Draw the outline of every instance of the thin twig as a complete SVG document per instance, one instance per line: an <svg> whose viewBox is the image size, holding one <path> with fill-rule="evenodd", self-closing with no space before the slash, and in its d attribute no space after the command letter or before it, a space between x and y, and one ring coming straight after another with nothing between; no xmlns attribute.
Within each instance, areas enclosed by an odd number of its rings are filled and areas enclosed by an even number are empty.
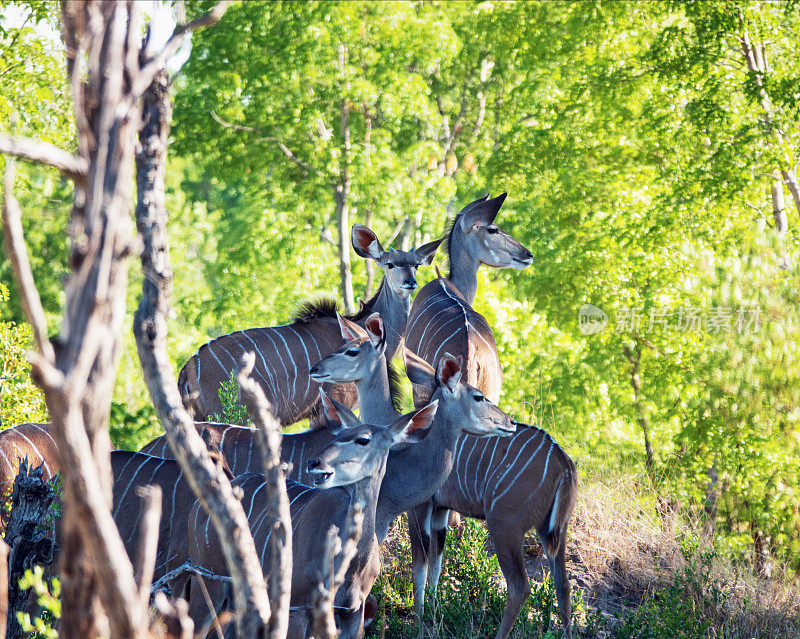
<svg viewBox="0 0 800 639"><path fill-rule="evenodd" d="M158 543L162 506L162 492L160 486L155 485L138 488L137 492L143 501L143 513L140 525L140 533L137 550L137 562L135 575L139 588L139 595L142 605L145 609L149 604Z"/></svg>
<svg viewBox="0 0 800 639"><path fill-rule="evenodd" d="M0 133L0 153L49 165L61 171L64 175L82 183L85 179L88 168L87 162L83 158L48 143L39 141L24 137L14 136Z"/></svg>
<svg viewBox="0 0 800 639"><path fill-rule="evenodd" d="M158 72L165 66L167 61L175 54L181 45L184 36L192 31L215 24L220 20L231 3L231 0L221 0L207 13L189 22L176 28L160 52L147 63L140 71L133 85L132 94L134 98L143 94Z"/></svg>
<svg viewBox="0 0 800 639"><path fill-rule="evenodd" d="M33 276L22 226L22 211L13 194L13 188L15 173L15 162L11 159L7 159L4 173L4 193L2 215L6 253L14 271L20 291L23 306L26 316L33 327L34 337L40 353L46 363L52 366L55 362L55 355L48 336L47 325L42 304Z"/></svg>

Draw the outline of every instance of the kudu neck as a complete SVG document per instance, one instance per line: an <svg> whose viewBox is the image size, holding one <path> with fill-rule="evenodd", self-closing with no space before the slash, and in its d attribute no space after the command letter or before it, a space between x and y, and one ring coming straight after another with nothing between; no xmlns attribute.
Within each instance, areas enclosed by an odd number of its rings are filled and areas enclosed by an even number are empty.
<svg viewBox="0 0 800 639"><path fill-rule="evenodd" d="M443 485L453 466L453 453L461 431L461 417L454 401L447 401L438 389L430 399L439 399L438 409L429 433L422 442L397 450L391 451L388 460L385 481L382 483L375 525L379 543L383 541L394 518L403 512L427 500Z"/></svg>
<svg viewBox="0 0 800 639"><path fill-rule="evenodd" d="M449 257L450 267L448 279L464 297L471 306L474 302L477 291L477 273L481 263L467 248L464 235L458 228L459 224L457 220L451 232L449 247Z"/></svg>
<svg viewBox="0 0 800 639"><path fill-rule="evenodd" d="M374 369L364 376L364 378L356 383L359 399L360 417L363 422L379 425L387 425L397 418L398 414L393 405L391 397L391 389L388 376L386 356L382 355L375 363Z"/></svg>
<svg viewBox="0 0 800 639"><path fill-rule="evenodd" d="M371 543L372 538L375 533L375 521L378 497L387 469L386 456L376 472L353 484L350 502L351 509L356 502L362 506L363 518L361 538L365 543Z"/></svg>
<svg viewBox="0 0 800 639"><path fill-rule="evenodd" d="M404 336L411 303L411 295L401 296L392 292L388 283L384 282L381 286L371 306L371 311L380 313L383 320L386 337L386 357L390 361L398 352Z"/></svg>

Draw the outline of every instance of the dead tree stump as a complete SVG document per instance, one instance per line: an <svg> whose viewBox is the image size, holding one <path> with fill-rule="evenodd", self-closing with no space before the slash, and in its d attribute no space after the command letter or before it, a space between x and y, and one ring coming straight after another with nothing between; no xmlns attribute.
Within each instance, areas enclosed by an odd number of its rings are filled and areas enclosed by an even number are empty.
<svg viewBox="0 0 800 639"><path fill-rule="evenodd" d="M26 456L22 463L13 485L11 510L4 540L9 546L8 561L8 607L6 635L7 639L23 638L23 632L18 622L16 613L28 611L29 591L20 591L18 584L25 571L37 565L51 565L58 550L53 533L54 522L47 521L51 505L56 497L53 479L47 482L43 481L43 464L31 470Z"/></svg>

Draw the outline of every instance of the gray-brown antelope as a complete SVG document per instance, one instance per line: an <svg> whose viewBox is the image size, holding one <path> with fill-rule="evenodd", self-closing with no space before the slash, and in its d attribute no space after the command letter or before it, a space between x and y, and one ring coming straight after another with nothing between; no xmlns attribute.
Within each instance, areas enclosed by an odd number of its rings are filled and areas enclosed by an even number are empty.
<svg viewBox="0 0 800 639"><path fill-rule="evenodd" d="M391 522L399 515L428 500L441 486L451 472L456 444L460 435L466 433L479 437L491 435L511 436L515 429L513 420L479 391L463 381L462 362L446 352L440 359L433 382L435 387L428 400L437 400L439 405L433 425L424 445L390 452L386 472L377 507L376 532L380 543L385 539ZM388 424L399 418L392 402L385 364L385 336L380 316L374 313L367 321L364 329L341 317L342 336L349 340L339 349L316 365L311 371L315 379L339 382L351 381L356 383L361 403L361 419L370 423Z"/></svg>
<svg viewBox="0 0 800 639"><path fill-rule="evenodd" d="M560 615L566 636L571 637L571 611L570 588L565 562L565 548L567 527L574 505L577 488L577 476L574 463L549 434L541 429L517 423L517 432L511 438L462 436L457 446L452 471L430 502L409 513L409 527L412 543L412 564L414 568L415 592L424 594L426 575L432 592L436 592L440 573L450 509L467 516L486 520L494 549L507 584L508 599L496 638L501 639L508 637L520 611L531 591L524 561L523 542L528 529L535 528L544 548L554 582ZM431 396L434 390L433 371L427 363L407 352L406 372L420 390L420 397Z"/></svg>
<svg viewBox="0 0 800 639"><path fill-rule="evenodd" d="M436 401L397 420L388 427L353 423L353 416L343 417L346 408L330 400L322 393L322 407L329 424L336 428L336 437L306 464L314 487L287 481L292 522L293 566L289 638L303 638L307 636L313 594L321 573L320 557L329 527L334 524L342 531L347 529L348 514L353 504L360 503L364 515L361 536L343 584L337 593L335 601L341 638L356 638L363 634L364 604L379 571L378 545L374 528L378 494L384 477L389 449L397 443L417 443L430 429L437 406ZM240 476L234 481L243 491L242 502L266 573L269 569L269 544L271 532L265 528L266 504L258 496L265 486L263 475L253 473ZM205 512L197 503L189 517L190 556L193 563L219 575L226 574L225 562ZM205 599L199 592L200 581L193 576L189 592L190 614L199 628L208 621L209 612ZM216 609L224 605L227 593L222 583L213 580L206 583L208 593Z"/></svg>
<svg viewBox="0 0 800 639"><path fill-rule="evenodd" d="M197 420L204 420L215 414L224 414L218 393L221 384L226 381L243 353L254 351L257 357L254 372L272 406L276 419L283 425L291 424L305 417L315 416L312 410L317 403L318 389L311 382L308 372L311 365L341 345L335 314L335 301L327 300L304 304L292 323L280 326L248 329L225 335L205 344L188 360L179 373L179 387L185 404ZM430 264L441 241L434 241L409 251L384 250L379 240L369 228L356 223L352 230L352 245L360 257L373 260L384 270L384 278L377 292L351 319L361 325L372 312L380 312L386 324L389 354L393 356L398 350L404 336L410 305L410 295L417 287L416 270L420 265ZM350 387L327 388L331 396L348 406L353 406L356 400L355 389Z"/></svg>
<svg viewBox="0 0 800 639"><path fill-rule="evenodd" d="M0 496L4 499L10 495L16 475L19 471L21 460L27 457L31 468L43 465L43 478L46 482L59 471L56 443L51 434L52 425L48 423L23 423L0 432Z"/></svg>
<svg viewBox="0 0 800 639"><path fill-rule="evenodd" d="M477 289L477 272L481 264L498 268L508 267L523 269L531 264L532 254L516 240L498 227L494 221L507 194L492 199L482 198L469 204L457 215L447 236L446 248L450 264L448 279L439 277L422 288L414 301L409 315L405 343L411 351L435 367L442 352L446 351L464 358L467 372L467 382L481 390L492 401L498 403L502 382L502 373L492 330L484 318L472 308Z"/></svg>

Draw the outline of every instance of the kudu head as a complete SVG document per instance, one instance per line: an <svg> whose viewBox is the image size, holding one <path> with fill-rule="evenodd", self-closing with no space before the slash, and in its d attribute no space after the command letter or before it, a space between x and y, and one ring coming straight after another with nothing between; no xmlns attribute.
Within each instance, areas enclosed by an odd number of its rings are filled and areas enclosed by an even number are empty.
<svg viewBox="0 0 800 639"><path fill-rule="evenodd" d="M401 297L410 296L417 286L416 273L418 266L431 264L436 251L444 238L425 244L417 249L413 248L409 251L397 251L391 248L384 250L376 235L366 226L356 223L352 229L352 242L355 252L360 256L367 259L373 259L384 271L384 283L389 286L392 293Z"/></svg>
<svg viewBox="0 0 800 639"><path fill-rule="evenodd" d="M359 382L372 376L380 364L386 347L386 338L383 321L379 313L375 312L368 317L364 329L354 322L337 315L341 334L346 343L313 366L309 371L311 378L318 382L330 382L334 383Z"/></svg>
<svg viewBox="0 0 800 639"><path fill-rule="evenodd" d="M335 439L313 459L309 460L307 468L308 472L316 477L313 484L319 488L328 488L355 483L367 477L377 477L384 465L390 449L397 444L419 442L427 435L433 422L438 405L438 399L422 408L402 416L387 426L382 426L363 424L349 425L343 420L337 405L321 392L322 405L330 427L334 429Z"/></svg>
<svg viewBox="0 0 800 639"><path fill-rule="evenodd" d="M491 435L508 436L516 432L516 422L500 408L485 397L481 391L466 382L462 375L465 371L462 358L446 353L439 360L436 371L426 362L406 348L404 354L406 373L414 386L415 400L427 401L439 389L443 408L456 412L455 419L460 423L462 431L479 436L487 436Z"/></svg>
<svg viewBox="0 0 800 639"><path fill-rule="evenodd" d="M453 235L458 233L465 249L481 263L491 267L502 268L510 267L520 270L529 266L532 262L532 253L515 239L495 224L495 219L507 195L503 194L490 200L487 195L465 206L457 216L449 237L448 250L452 249Z"/></svg>

